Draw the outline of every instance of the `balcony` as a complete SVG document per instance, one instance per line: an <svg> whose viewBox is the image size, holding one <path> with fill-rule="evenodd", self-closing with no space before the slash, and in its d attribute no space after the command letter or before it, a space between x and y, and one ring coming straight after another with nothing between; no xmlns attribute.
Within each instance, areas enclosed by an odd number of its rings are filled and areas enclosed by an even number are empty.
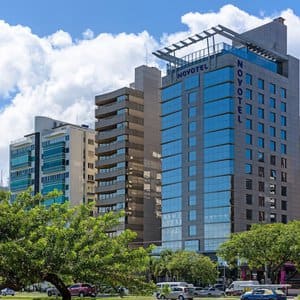
<svg viewBox="0 0 300 300"><path fill-rule="evenodd" d="M103 186L99 187L101 186L96 187L95 191L97 192L95 193L106 193L112 191L123 189L125 188L125 181L120 181L122 182L118 182L105 186Z"/></svg>
<svg viewBox="0 0 300 300"><path fill-rule="evenodd" d="M122 128L116 128L114 129L105 131L101 131L97 133L95 138L96 142L102 141L104 140L113 138L119 135L127 134L130 135L134 136L143 137L144 135L143 131L135 130L136 129Z"/></svg>
<svg viewBox="0 0 300 300"><path fill-rule="evenodd" d="M121 175L125 175L126 172L125 167L123 168L119 168L115 170L108 172L102 173L100 172L96 174L95 179L97 180L106 179L119 176Z"/></svg>
<svg viewBox="0 0 300 300"><path fill-rule="evenodd" d="M116 164L120 162L122 162L126 160L126 155L124 154L120 154L108 159L102 160L97 160L95 165L97 169L101 168Z"/></svg>
<svg viewBox="0 0 300 300"><path fill-rule="evenodd" d="M98 118L105 118L105 115L108 115L112 113L117 111L118 110L126 107L126 103L125 101L121 102L118 102L116 101L105 105L99 106L98 107L95 111L95 117Z"/></svg>
<svg viewBox="0 0 300 300"><path fill-rule="evenodd" d="M103 128L113 126L111 125L116 125L116 124L124 122L126 119L126 114L119 114L121 115L116 115L112 117L101 119L95 123L95 129L96 131L102 129L103 131Z"/></svg>

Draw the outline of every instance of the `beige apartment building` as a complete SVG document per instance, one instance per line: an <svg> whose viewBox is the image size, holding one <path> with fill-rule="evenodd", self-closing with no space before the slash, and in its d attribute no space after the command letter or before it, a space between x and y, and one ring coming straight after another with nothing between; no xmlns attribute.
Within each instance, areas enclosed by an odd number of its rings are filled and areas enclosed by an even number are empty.
<svg viewBox="0 0 300 300"><path fill-rule="evenodd" d="M104 94L96 96L95 101L97 107L95 114L97 120L95 125L96 135L96 152L97 160L96 165L97 171L96 178L96 208L98 213L124 210L125 214L119 226L111 234L117 234L126 229L131 229L137 233L136 245L146 245L150 243L159 244L161 239L161 177L160 146L160 96L161 74L158 69L146 66L141 66L135 69L135 81L130 88L126 87Z"/></svg>

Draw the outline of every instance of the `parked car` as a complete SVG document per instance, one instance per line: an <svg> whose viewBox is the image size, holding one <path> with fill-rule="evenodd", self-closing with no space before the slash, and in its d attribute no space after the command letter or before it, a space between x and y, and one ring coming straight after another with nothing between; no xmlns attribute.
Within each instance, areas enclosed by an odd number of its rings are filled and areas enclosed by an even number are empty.
<svg viewBox="0 0 300 300"><path fill-rule="evenodd" d="M199 296L199 293L205 288L201 287L194 287L193 290L195 296Z"/></svg>
<svg viewBox="0 0 300 300"><path fill-rule="evenodd" d="M226 285L221 283L217 283L213 285L214 288L224 291L226 290Z"/></svg>
<svg viewBox="0 0 300 300"><path fill-rule="evenodd" d="M163 293L163 290L157 293L156 297L158 298L156 299L167 299L174 300L172 299L185 300L193 300L194 294L194 289L190 287L174 286L169 288L171 289L170 290L167 294Z"/></svg>
<svg viewBox="0 0 300 300"><path fill-rule="evenodd" d="M225 292L214 287L209 287L198 291L197 295L200 296L213 296L220 297L225 296Z"/></svg>
<svg viewBox="0 0 300 300"><path fill-rule="evenodd" d="M96 291L95 286L85 283L77 283L68 287L69 290L71 294L71 296L77 296L81 297L88 296L95 297L96 295Z"/></svg>
<svg viewBox="0 0 300 300"><path fill-rule="evenodd" d="M275 289L259 288L245 293L239 298L242 300L286 300L287 298L283 291L281 290Z"/></svg>
<svg viewBox="0 0 300 300"><path fill-rule="evenodd" d="M49 297L54 296L60 296L60 292L54 287L51 287L47 288L46 292Z"/></svg>
<svg viewBox="0 0 300 300"><path fill-rule="evenodd" d="M1 294L2 296L6 296L8 295L13 296L15 295L15 291L13 289L9 288L5 288L1 290Z"/></svg>

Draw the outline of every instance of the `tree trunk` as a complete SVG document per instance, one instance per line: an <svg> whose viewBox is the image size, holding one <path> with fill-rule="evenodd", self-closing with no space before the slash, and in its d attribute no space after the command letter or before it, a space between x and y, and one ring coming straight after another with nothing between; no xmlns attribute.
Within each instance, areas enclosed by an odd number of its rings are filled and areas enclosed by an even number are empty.
<svg viewBox="0 0 300 300"><path fill-rule="evenodd" d="M70 292L62 280L55 274L51 273L47 273L43 278L44 280L49 282L53 284L57 289L60 293L62 297L63 300L71 300L71 296Z"/></svg>

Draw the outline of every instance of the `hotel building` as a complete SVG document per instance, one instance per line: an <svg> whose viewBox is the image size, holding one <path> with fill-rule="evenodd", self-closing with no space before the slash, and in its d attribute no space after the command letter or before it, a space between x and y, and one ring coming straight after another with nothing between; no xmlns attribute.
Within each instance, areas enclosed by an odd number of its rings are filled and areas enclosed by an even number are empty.
<svg viewBox="0 0 300 300"><path fill-rule="evenodd" d="M194 250L206 254L214 254L221 243L228 239L231 233L248 230L253 223L286 222L300 217L299 153L299 63L298 59L287 54L287 29L282 18L278 18L269 23L240 34L220 25L154 52L156 56L167 62L167 73L162 82L162 221L162 248Z"/></svg>

